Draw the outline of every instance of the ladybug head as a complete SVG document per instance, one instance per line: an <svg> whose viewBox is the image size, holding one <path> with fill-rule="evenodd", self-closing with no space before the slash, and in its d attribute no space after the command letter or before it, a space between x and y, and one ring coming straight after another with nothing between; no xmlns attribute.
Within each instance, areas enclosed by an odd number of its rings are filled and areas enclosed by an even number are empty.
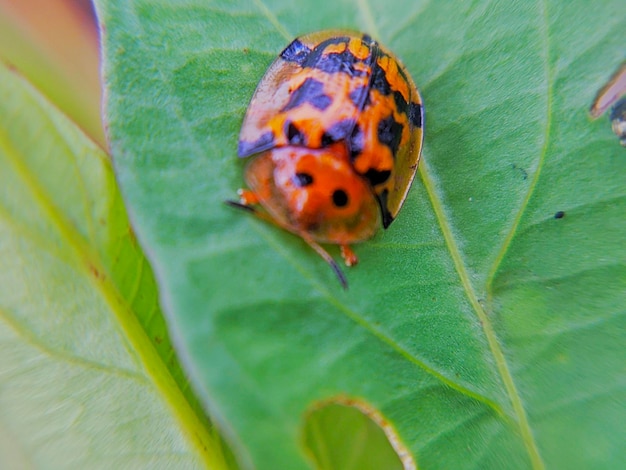
<svg viewBox="0 0 626 470"><path fill-rule="evenodd" d="M376 198L368 182L353 169L343 144L337 144L323 149L312 149L301 147L285 147L272 149L255 157L246 168L245 179L250 188L257 196L261 204L278 224L295 233L306 233L319 242L347 244L362 241L372 237L380 226L380 209Z"/></svg>

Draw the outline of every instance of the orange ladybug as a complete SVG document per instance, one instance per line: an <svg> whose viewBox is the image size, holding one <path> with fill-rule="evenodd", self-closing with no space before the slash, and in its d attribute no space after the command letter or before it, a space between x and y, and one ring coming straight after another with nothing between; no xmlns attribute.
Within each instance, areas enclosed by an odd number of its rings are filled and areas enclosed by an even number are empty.
<svg viewBox="0 0 626 470"><path fill-rule="evenodd" d="M239 190L240 201L228 201L231 205L245 209L301 237L332 267L343 286L348 287L345 275L320 243L339 244L346 265L351 266L359 261L349 245L370 239L381 227L388 228L400 210L416 172L422 147L423 133L423 110L421 98L408 72L395 56L368 35L350 31L332 30L313 33L297 38L282 51L258 85L247 110L239 138L238 153L241 158L252 157L245 170L245 180L249 188Z"/></svg>

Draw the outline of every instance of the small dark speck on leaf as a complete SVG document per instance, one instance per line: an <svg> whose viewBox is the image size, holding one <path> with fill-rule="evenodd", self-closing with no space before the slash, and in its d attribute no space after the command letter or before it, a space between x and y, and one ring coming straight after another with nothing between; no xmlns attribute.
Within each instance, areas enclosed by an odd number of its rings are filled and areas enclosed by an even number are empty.
<svg viewBox="0 0 626 470"><path fill-rule="evenodd" d="M93 276L97 279L101 281L105 279L105 275L94 266L90 264L89 267L89 269Z"/></svg>
<svg viewBox="0 0 626 470"><path fill-rule="evenodd" d="M512 168L515 170L519 170L521 172L523 179L524 180L526 180L528 178L528 174L526 170L522 168L517 166L516 164L512 164Z"/></svg>
<svg viewBox="0 0 626 470"><path fill-rule="evenodd" d="M130 242L134 245L138 244L137 243L135 232L131 226L130 225L128 229L128 233L130 240Z"/></svg>
<svg viewBox="0 0 626 470"><path fill-rule="evenodd" d="M565 212L563 211L558 211L554 214L554 218L556 219L560 219L564 217L565 216Z"/></svg>
<svg viewBox="0 0 626 470"><path fill-rule="evenodd" d="M157 344L161 344L163 340L161 337L157 336L155 336L154 339Z"/></svg>

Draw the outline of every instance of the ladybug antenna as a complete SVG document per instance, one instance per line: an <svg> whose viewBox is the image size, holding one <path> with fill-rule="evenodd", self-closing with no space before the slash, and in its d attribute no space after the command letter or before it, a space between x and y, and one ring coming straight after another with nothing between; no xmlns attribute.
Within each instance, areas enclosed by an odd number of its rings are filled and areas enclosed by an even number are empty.
<svg viewBox="0 0 626 470"><path fill-rule="evenodd" d="M344 290L347 290L348 288L347 278L336 262L327 251L311 238L305 234L299 233L300 237L323 258L332 269L336 275Z"/></svg>

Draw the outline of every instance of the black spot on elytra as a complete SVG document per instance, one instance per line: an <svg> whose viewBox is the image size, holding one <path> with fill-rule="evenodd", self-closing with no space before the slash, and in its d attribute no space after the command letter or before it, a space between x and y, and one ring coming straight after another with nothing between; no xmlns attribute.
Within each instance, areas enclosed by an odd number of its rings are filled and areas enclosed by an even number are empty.
<svg viewBox="0 0 626 470"><path fill-rule="evenodd" d="M299 172L294 175L294 179L293 180L296 186L301 187L303 187L311 185L314 181L312 175L309 174L304 172Z"/></svg>
<svg viewBox="0 0 626 470"><path fill-rule="evenodd" d="M347 36L336 36L330 38L323 41L318 45L317 45L313 51L315 54L319 55L323 54L326 49L329 45L348 44L351 38ZM311 63L315 61L315 57L311 57L311 59L307 65L307 66L311 66Z"/></svg>
<svg viewBox="0 0 626 470"><path fill-rule="evenodd" d="M366 106L372 103L371 102L369 92L369 86L360 86L352 90L349 94L349 98L358 110L362 110Z"/></svg>
<svg viewBox="0 0 626 470"><path fill-rule="evenodd" d="M391 93L391 87L386 77L385 71L377 64L374 64L371 77L370 84L371 88L379 91L383 95L387 95Z"/></svg>
<svg viewBox="0 0 626 470"><path fill-rule="evenodd" d="M358 62L358 59L348 50L341 53L331 53L322 56L314 68L316 68L330 74L339 72L348 74L351 77L365 76L366 72L355 68L354 64Z"/></svg>
<svg viewBox="0 0 626 470"><path fill-rule="evenodd" d="M243 158L251 155L257 153L273 148L275 144L274 139L274 135L272 131L268 131L260 136L255 142L251 142L240 140L238 144L238 153L239 157Z"/></svg>
<svg viewBox="0 0 626 470"><path fill-rule="evenodd" d="M337 142L346 139L353 129L355 125L355 121L351 119L346 119L335 124L328 129L324 133L321 139L321 143L323 147L330 145L335 142Z"/></svg>
<svg viewBox="0 0 626 470"><path fill-rule="evenodd" d="M295 145L306 145L306 138L304 134L300 130L293 122L287 121L285 130L287 138L290 144Z"/></svg>
<svg viewBox="0 0 626 470"><path fill-rule="evenodd" d="M382 215L383 215L382 221L383 223L383 228L386 229L389 227L394 220L394 218L390 213L388 210L384 210Z"/></svg>
<svg viewBox="0 0 626 470"><path fill-rule="evenodd" d="M362 130L358 124L355 124L350 135L348 139L348 146L350 153L350 158L353 162L362 152L364 148L364 134Z"/></svg>
<svg viewBox="0 0 626 470"><path fill-rule="evenodd" d="M289 62L293 62L302 65L311 52L311 49L300 41L299 39L296 39L280 53L280 57L285 60Z"/></svg>
<svg viewBox="0 0 626 470"><path fill-rule="evenodd" d="M390 148L393 156L395 156L401 140L402 134L403 126L394 119L393 115L392 115L380 121L378 127L378 137L380 142Z"/></svg>
<svg viewBox="0 0 626 470"><path fill-rule="evenodd" d="M326 147L334 143L335 142L333 138L327 133L324 133L321 138L321 145L322 147Z"/></svg>
<svg viewBox="0 0 626 470"><path fill-rule="evenodd" d="M325 110L332 102L332 98L324 93L324 83L312 78L307 78L292 94L287 104L283 107L282 111L286 111L300 106L307 103L320 110Z"/></svg>
<svg viewBox="0 0 626 470"><path fill-rule="evenodd" d="M346 37L338 37L326 40L319 44L309 55L303 65L309 67L318 69L330 74L341 72L347 74L352 77L364 76L368 72L355 68L355 63L363 62L351 53L347 47L350 38ZM340 53L333 52L331 53L326 53L326 48L330 45L335 45L338 44L346 44L346 50Z"/></svg>
<svg viewBox="0 0 626 470"><path fill-rule="evenodd" d="M398 73L404 82L409 83L410 81L402 67L398 66Z"/></svg>
<svg viewBox="0 0 626 470"><path fill-rule="evenodd" d="M369 181L372 186L376 186L380 184L385 183L389 178L391 174L391 171L385 170L380 171L372 168L370 168L363 176Z"/></svg>
<svg viewBox="0 0 626 470"><path fill-rule="evenodd" d="M395 220L388 209L388 190L386 189L379 194L377 196L381 212L383 228L388 228L390 224Z"/></svg>
<svg viewBox="0 0 626 470"><path fill-rule="evenodd" d="M408 109L408 116L411 123L417 128L421 128L423 123L422 115L423 111L421 104L417 103L411 102Z"/></svg>
<svg viewBox="0 0 626 470"><path fill-rule="evenodd" d="M345 207L348 203L349 199L347 194L344 190L340 189L338 189L333 192L332 196L333 204L337 207Z"/></svg>
<svg viewBox="0 0 626 470"><path fill-rule="evenodd" d="M408 105L407 101L404 98L400 92L396 90L393 93L394 100L396 108L397 109L399 113L407 113Z"/></svg>

